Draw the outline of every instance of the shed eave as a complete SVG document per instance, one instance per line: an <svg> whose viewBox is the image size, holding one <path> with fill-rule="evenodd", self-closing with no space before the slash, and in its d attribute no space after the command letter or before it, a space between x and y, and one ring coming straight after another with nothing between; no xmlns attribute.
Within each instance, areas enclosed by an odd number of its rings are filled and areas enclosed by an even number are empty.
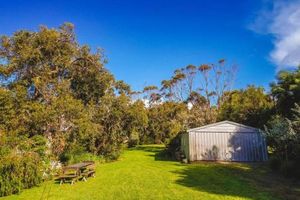
<svg viewBox="0 0 300 200"><path fill-rule="evenodd" d="M255 131L262 131L258 129L253 127L241 124L234 122L226 120L224 121L223 121L215 123L210 124L195 128L187 130L188 134L190 132L197 131L201 131L203 129L207 128L212 127L223 124L230 124L236 126L242 127Z"/></svg>

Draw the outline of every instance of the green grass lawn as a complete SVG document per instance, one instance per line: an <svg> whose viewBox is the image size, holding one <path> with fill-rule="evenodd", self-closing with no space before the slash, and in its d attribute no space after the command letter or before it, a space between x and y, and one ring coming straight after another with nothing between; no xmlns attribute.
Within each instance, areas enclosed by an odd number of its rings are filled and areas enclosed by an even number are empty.
<svg viewBox="0 0 300 200"><path fill-rule="evenodd" d="M60 185L51 181L43 184L39 187L25 190L20 194L2 198L1 199L24 199L28 200L41 199L63 199L67 200L74 199L82 200L91 199L103 199L107 200L114 199L119 200L126 199L130 200L137 199L143 199L147 200L156 199L176 199L180 200L185 199L242 199L277 199L276 196L285 196L285 192L291 194L297 195L295 191L291 193L289 187L280 180L269 180L268 174L263 167L236 163L228 164L209 163L183 164L173 161L168 161L163 159L160 153L163 148L163 146L141 146L134 149L126 150L118 161L114 162L97 165L96 178L91 178L86 182L78 182L73 185L68 184ZM272 193L276 195L271 196Z"/></svg>

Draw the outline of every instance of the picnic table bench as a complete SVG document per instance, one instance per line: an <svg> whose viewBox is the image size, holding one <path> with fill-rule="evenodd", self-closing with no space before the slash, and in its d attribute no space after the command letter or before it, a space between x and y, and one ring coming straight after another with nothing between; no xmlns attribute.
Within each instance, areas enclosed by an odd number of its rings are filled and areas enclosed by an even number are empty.
<svg viewBox="0 0 300 200"><path fill-rule="evenodd" d="M95 177L95 162L91 161L83 161L85 162L78 163L63 167L61 173L56 180L60 182L60 184L64 183L69 182L72 184L79 180L87 181L87 178L90 177Z"/></svg>

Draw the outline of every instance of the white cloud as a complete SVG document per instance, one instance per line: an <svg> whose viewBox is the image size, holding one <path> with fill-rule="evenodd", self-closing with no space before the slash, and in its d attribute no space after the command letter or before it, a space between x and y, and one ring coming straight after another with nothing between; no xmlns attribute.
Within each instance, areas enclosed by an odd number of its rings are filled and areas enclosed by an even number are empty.
<svg viewBox="0 0 300 200"><path fill-rule="evenodd" d="M271 34L274 38L274 47L270 54L270 58L272 62L276 65L279 70L284 68L293 67L297 67L300 63L300 0L276 0L274 1L266 1L262 10L258 14L254 23L249 27L253 30L259 33Z"/></svg>

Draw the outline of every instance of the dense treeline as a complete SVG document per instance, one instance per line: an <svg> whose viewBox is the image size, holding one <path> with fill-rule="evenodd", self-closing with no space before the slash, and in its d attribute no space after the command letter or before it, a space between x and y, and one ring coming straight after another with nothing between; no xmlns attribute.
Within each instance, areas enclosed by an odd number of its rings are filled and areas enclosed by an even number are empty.
<svg viewBox="0 0 300 200"><path fill-rule="evenodd" d="M69 162L87 158L92 159L99 156L105 159L114 159L118 157L123 144L130 134L144 130L144 116L139 114L139 109L145 109L137 102L131 105L130 88L124 82L115 80L112 74L104 67L105 61L101 49L93 53L87 45L79 45L75 37L73 25L65 24L58 29L50 29L42 26L38 32L18 31L12 37L2 36L0 40L0 141L1 145L0 152L0 171L5 171L0 178L0 196L10 194L39 183L43 178L50 176L58 161ZM26 173L21 173L24 169L36 179L29 184L24 178L31 179L30 175L25 177ZM33 167L24 167L24 163ZM19 173L25 175L18 177ZM11 179L19 177L16 181Z"/></svg>
<svg viewBox="0 0 300 200"><path fill-rule="evenodd" d="M138 144L156 143L173 144L178 135L187 129L222 120L231 120L260 128L266 131L273 168L296 172L300 162L299 110L300 100L300 68L293 71L283 71L278 74L277 81L271 84L271 91L269 95L260 87L250 86L244 89L234 90L232 88L236 73L236 66L230 65L223 59L214 64L190 65L175 71L170 80L163 80L160 86L148 86L139 92L131 91L130 86L122 81L118 81L105 67L106 61L101 49L93 51L86 45L81 45L76 41L73 24L64 24L59 29L40 28L38 32L18 31L10 37L2 36L0 40L0 186L0 196L15 193L38 184L44 179L50 178L60 162L69 163L90 159L102 159L106 160L117 159L124 146L134 146Z"/></svg>

